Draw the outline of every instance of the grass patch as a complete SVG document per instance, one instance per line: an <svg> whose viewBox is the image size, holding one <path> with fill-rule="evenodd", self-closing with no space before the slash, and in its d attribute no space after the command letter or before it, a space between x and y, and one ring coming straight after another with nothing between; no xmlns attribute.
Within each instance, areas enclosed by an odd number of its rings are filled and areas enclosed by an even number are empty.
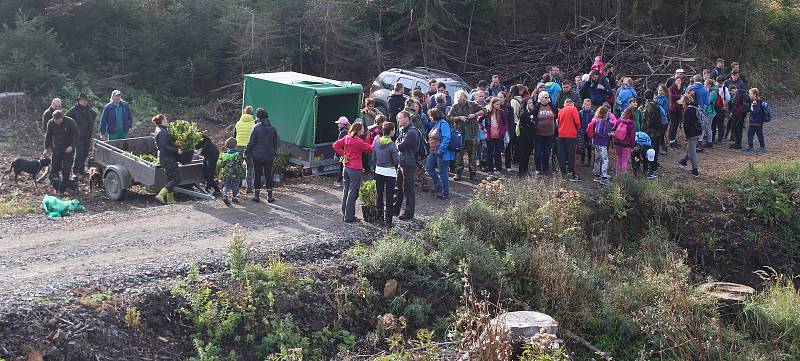
<svg viewBox="0 0 800 361"><path fill-rule="evenodd" d="M36 213L41 208L40 205L30 200L22 199L18 191L13 193L12 193L9 199L0 200L0 217L10 217Z"/></svg>

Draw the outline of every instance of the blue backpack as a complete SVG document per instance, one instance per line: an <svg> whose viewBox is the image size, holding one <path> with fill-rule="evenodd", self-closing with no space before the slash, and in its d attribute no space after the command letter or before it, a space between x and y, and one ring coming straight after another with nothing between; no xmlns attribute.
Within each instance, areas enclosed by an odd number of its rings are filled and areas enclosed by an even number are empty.
<svg viewBox="0 0 800 361"><path fill-rule="evenodd" d="M763 112L764 117L763 118L763 122L765 123L770 122L772 117L771 110L768 103L764 101L762 101L762 106L761 108Z"/></svg>
<svg viewBox="0 0 800 361"><path fill-rule="evenodd" d="M448 150L454 151L458 151L462 148L463 144L463 138L461 132L451 127L450 142L448 145Z"/></svg>
<svg viewBox="0 0 800 361"><path fill-rule="evenodd" d="M645 146L651 146L651 139L650 137L647 133L639 131L641 132L636 132L635 140L638 145Z"/></svg>

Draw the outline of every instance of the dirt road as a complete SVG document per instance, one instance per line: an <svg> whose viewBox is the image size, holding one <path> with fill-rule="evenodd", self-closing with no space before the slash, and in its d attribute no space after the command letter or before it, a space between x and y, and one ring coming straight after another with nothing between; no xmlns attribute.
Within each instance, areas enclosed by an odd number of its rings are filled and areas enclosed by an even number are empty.
<svg viewBox="0 0 800 361"><path fill-rule="evenodd" d="M18 300L41 296L51 297L66 293L70 288L95 283L113 287L122 288L173 276L177 271L185 270L190 262L206 263L216 268L224 257L234 224L240 224L247 232L248 238L257 250L280 253L290 251L301 260L307 252L309 260L320 256L320 249L346 249L356 240L367 240L380 236L385 231L366 223L352 225L343 223L340 214L340 189L329 185L331 178L326 177L279 188L276 192L277 202L255 204L245 197L240 204L229 208L220 201L192 201L188 199L171 206L152 205L148 207L121 209L100 213L79 214L59 220L47 220L42 214L0 220L0 293ZM472 193L471 187L460 185L454 188L453 196L449 202L434 199L428 192L418 195L418 213L422 220L445 210L447 206L463 203ZM398 227L407 229L416 225L398 221ZM146 202L135 198L132 203Z"/></svg>

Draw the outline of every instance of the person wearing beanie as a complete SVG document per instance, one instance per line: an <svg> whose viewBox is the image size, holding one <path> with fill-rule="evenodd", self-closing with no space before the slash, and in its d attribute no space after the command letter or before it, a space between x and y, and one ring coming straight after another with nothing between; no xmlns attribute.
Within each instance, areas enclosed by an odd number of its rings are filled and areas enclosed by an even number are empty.
<svg viewBox="0 0 800 361"><path fill-rule="evenodd" d="M260 202L260 193L262 186L262 175L266 180L266 185L268 196L268 203L274 202L273 193L273 163L278 151L279 138L276 129L271 125L267 111L261 108L255 112L259 122L253 129L250 135L245 151L245 155L252 158L255 172L254 189L255 194L252 200L255 202Z"/></svg>
<svg viewBox="0 0 800 361"><path fill-rule="evenodd" d="M335 123L338 128L338 133L337 140L341 139L347 135L347 132L350 125L348 118L342 115ZM339 162L340 168L339 175L338 173L337 179L334 184L335 187L341 187L343 178L344 166L341 162ZM374 106L374 99L372 102ZM338 155L335 156L338 158Z"/></svg>
<svg viewBox="0 0 800 361"><path fill-rule="evenodd" d="M233 136L237 141L237 150L240 152L244 152L250 138L251 133L255 125L255 120L252 115L253 111L252 106L247 106L243 109L242 114L236 124L235 124ZM252 193L253 183L254 166L251 158L247 157L245 158L246 168L246 177L245 175L246 186L245 193L249 194Z"/></svg>
<svg viewBox="0 0 800 361"><path fill-rule="evenodd" d="M104 108L101 114L100 126L99 126L101 135L109 140L124 139L128 138L128 133L132 126L132 115L128 103L121 99L121 92L115 89L111 94L111 100Z"/></svg>
<svg viewBox="0 0 800 361"><path fill-rule="evenodd" d="M73 173L78 181L82 180L85 170L85 166L87 157L92 145L91 142L94 137L95 123L97 117L97 113L89 107L89 99L85 94L81 93L76 101L75 106L70 109L65 115L75 120L77 126L80 134L79 140L76 146Z"/></svg>
<svg viewBox="0 0 800 361"><path fill-rule="evenodd" d="M232 137L227 139L225 143L226 151L219 160L218 166L222 180L223 188L223 200L226 205L230 206L229 193L232 197L232 203L239 203L238 197L240 182L246 176L246 171L243 165L245 156L237 149L237 139Z"/></svg>
<svg viewBox="0 0 800 361"><path fill-rule="evenodd" d="M176 146L174 138L169 132L166 126L168 122L166 118L163 114L158 114L152 118L152 122L159 129L156 133L155 140L158 150L159 165L163 168L166 174L168 182L155 197L161 203L165 205L174 203L174 188L180 184L181 180L179 172L178 157L184 151Z"/></svg>

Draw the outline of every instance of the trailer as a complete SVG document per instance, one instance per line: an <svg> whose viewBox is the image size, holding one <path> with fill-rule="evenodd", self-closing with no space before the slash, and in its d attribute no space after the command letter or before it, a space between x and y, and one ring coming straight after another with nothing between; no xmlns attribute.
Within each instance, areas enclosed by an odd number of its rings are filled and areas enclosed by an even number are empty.
<svg viewBox="0 0 800 361"><path fill-rule="evenodd" d="M156 193L166 185L167 177L164 169L157 164L153 164L141 158L135 154L157 154L157 149L154 136L105 141L94 138L93 145L94 157L92 161L97 166L102 178L105 191L110 200L117 201L122 200L132 185L142 185L151 192ZM192 160L184 164L179 164L179 174L182 182L173 191L201 199L215 199L212 195L198 185L204 181L202 166L203 159L192 154Z"/></svg>
<svg viewBox="0 0 800 361"><path fill-rule="evenodd" d="M289 163L303 167L303 175L319 175L339 172L339 164L331 145L337 140L338 130L335 124L339 117L346 116L352 124L359 115L363 93L362 85L346 81L339 81L293 72L279 72L275 73L249 74L244 77L243 95L244 105L267 110L271 124L276 128L283 147L291 153Z"/></svg>

